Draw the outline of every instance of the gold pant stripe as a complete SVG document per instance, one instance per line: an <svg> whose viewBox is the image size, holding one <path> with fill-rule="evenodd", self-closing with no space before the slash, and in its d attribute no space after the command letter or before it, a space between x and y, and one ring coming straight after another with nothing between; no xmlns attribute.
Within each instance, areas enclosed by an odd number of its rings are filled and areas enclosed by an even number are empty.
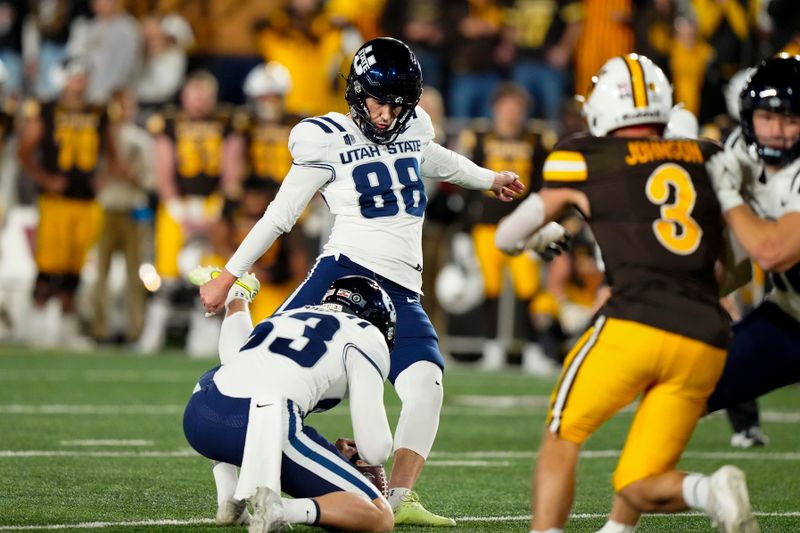
<svg viewBox="0 0 800 533"><path fill-rule="evenodd" d="M559 384L552 409L552 415L549 430L557 435L558 433L561 421L561 416L569 394L579 369L589 352L596 343L606 321L605 316L599 316L594 325L592 333L587 341L581 348L563 372L561 383Z"/></svg>

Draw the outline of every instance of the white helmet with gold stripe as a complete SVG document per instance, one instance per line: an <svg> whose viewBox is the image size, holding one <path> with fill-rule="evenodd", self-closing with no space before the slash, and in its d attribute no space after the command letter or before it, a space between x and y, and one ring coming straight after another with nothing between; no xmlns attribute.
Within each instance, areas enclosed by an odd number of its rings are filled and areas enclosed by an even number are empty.
<svg viewBox="0 0 800 533"><path fill-rule="evenodd" d="M647 124L668 124L672 104L672 86L661 69L645 56L634 54L623 55L609 59L592 79L592 87L587 98L583 102L583 112L587 120L590 131L594 136L603 136L614 130L628 126Z"/></svg>

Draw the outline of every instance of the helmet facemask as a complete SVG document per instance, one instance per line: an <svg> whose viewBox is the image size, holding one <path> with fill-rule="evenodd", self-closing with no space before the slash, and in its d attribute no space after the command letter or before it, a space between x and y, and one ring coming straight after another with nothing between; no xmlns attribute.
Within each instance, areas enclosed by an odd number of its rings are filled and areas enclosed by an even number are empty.
<svg viewBox="0 0 800 533"><path fill-rule="evenodd" d="M800 157L800 138L795 139L790 147L774 147L761 144L756 134L753 119L754 112L760 109L783 115L800 116L800 85L797 80L800 79L800 56L791 56L786 53L763 61L747 81L740 95L741 128L744 139L748 146L755 150L759 158L769 166L783 167Z"/></svg>
<svg viewBox="0 0 800 533"><path fill-rule="evenodd" d="M365 43L355 55L347 81L345 97L350 109L351 116L361 131L369 140L378 144L387 144L393 142L407 127L422 93L422 73L416 58L409 48L401 42L390 38L377 38ZM378 128L372 122L366 100L368 96L381 103L402 109L391 125L385 129Z"/></svg>

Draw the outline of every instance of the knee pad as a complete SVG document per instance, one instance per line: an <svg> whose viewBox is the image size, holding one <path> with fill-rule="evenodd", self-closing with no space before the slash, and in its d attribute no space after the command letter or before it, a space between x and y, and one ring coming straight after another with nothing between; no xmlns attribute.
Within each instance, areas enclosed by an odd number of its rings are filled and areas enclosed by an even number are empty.
<svg viewBox="0 0 800 533"><path fill-rule="evenodd" d="M402 402L401 412L395 433L395 449L405 448L413 451L426 459L432 447L438 429L439 417L443 400L442 369L430 361L421 361L413 364L399 374L395 382L395 389Z"/></svg>

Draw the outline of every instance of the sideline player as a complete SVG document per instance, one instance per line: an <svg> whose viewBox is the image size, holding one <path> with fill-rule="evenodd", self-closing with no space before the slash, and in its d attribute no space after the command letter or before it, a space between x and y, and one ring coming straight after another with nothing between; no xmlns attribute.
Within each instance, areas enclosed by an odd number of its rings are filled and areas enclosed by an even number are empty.
<svg viewBox="0 0 800 533"><path fill-rule="evenodd" d="M496 242L501 249L519 241L570 206L576 206L587 219L601 249L613 292L596 320L566 357L563 372L552 394L546 432L539 451L534 482L532 532L562 532L574 498L575 470L581 445L605 420L642 395L613 478L615 497L613 514L601 531L632 533L641 512L673 513L692 507L703 510L722 531L754 532L759 530L752 514L743 473L736 467L724 466L709 477L674 470L724 366L730 333L728 317L719 304L714 268L722 245L722 219L704 164L721 149L707 141L662 139L672 106L671 85L661 70L645 57L633 54L610 59L599 72L584 109L593 137L575 137L560 143L544 163L544 191L532 196L499 225Z"/></svg>
<svg viewBox="0 0 800 533"><path fill-rule="evenodd" d="M237 517L246 517L245 502L249 497L255 509L250 522L250 532L268 532L285 524L298 523L338 529L364 531L387 531L393 528L393 512L383 495L327 440L303 421L308 413L327 410L348 396L355 441L360 457L369 464L383 464L391 452L392 438L383 403L383 384L389 372L389 350L395 339L396 312L387 293L373 280L356 275L334 280L320 304L275 314L253 328L247 304L258 291L258 281L248 273L229 292L219 343L221 365L205 373L200 379L185 410L183 425L186 438L195 451L212 460L242 467L232 503ZM280 498L281 489L295 499ZM209 277L214 269L201 267Z"/></svg>
<svg viewBox="0 0 800 533"><path fill-rule="evenodd" d="M438 338L420 302L422 263L421 230L427 201L422 176L443 180L469 188L490 190L502 201L510 201L525 188L513 173L488 170L433 142L434 132L429 116L417 106L422 90L422 74L416 58L406 45L392 38L379 38L366 42L355 55L347 82L346 98L351 110L349 116L334 112L304 120L293 129L289 142L294 162L275 199L217 278L199 289L207 312L219 310L231 285L272 245L279 235L290 230L314 193L320 190L335 218L331 236L305 282L289 297L279 311L318 302L333 279L349 274L359 274L378 280L389 293L397 309L399 335L393 353L389 378L403 404L395 435L395 457L389 485L389 501L395 511L395 523L454 527L455 521L426 511L412 490L432 446L437 431L443 395L442 384L444 361L438 347Z"/></svg>
<svg viewBox="0 0 800 533"><path fill-rule="evenodd" d="M39 223L37 228L35 257L38 273L34 287L30 324L37 325L29 331L29 340L33 345L66 346L75 349L89 349L92 344L81 332L75 300L80 282L80 275L88 252L97 239L102 221L102 209L94 198L104 176L101 170L104 159L112 169L117 166L115 136L111 134L111 121L105 106L90 103L87 94L91 73L88 63L83 58L71 58L63 64L64 84L57 99L49 102L27 101L24 105L18 152L21 166L36 184L38 193ZM54 316L47 313L46 304L54 297L60 301L60 312ZM42 335L42 323L47 333Z"/></svg>
<svg viewBox="0 0 800 533"><path fill-rule="evenodd" d="M734 326L734 337L723 375L708 402L710 412L749 400L786 385L800 382L800 233L800 93L800 56L782 55L765 60L747 82L741 94L741 134L734 133L726 144L725 171L715 174L719 200L727 222L744 249L769 276L772 288L765 301ZM740 282L748 282L749 268L745 268L745 276ZM747 154L755 152L757 160ZM745 257L745 267L751 264Z"/></svg>

